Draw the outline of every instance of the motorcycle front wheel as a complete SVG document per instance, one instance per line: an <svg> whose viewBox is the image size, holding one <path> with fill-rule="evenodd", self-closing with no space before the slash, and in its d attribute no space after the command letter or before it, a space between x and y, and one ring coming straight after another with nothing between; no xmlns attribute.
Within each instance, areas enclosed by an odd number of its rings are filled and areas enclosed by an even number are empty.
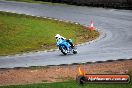
<svg viewBox="0 0 132 88"><path fill-rule="evenodd" d="M60 46L59 48L64 55L67 55L68 51L66 46Z"/></svg>

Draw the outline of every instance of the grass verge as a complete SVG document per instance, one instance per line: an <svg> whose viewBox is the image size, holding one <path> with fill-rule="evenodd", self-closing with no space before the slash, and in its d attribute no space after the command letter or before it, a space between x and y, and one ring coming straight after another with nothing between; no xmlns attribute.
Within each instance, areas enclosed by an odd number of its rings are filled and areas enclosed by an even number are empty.
<svg viewBox="0 0 132 88"><path fill-rule="evenodd" d="M124 84L123 83L113 84L112 83L108 84L100 84L102 83L98 84L96 83L94 84L90 83L92 84L88 84L80 85L75 82L76 81L70 80L72 81L63 82L51 83L47 83L35 84L21 85L17 85L5 86L1 86L0 88L132 88L132 82ZM132 78L132 73L130 74L131 76Z"/></svg>
<svg viewBox="0 0 132 88"><path fill-rule="evenodd" d="M6 0L9 1L14 1L23 2L34 3L47 4L53 5L60 4L60 5L63 4L64 6L64 3L54 3L50 2L46 1L48 2L44 1L34 0Z"/></svg>
<svg viewBox="0 0 132 88"><path fill-rule="evenodd" d="M24 15L20 15L12 13L0 12L0 55L5 55L21 53L26 52L40 50L45 50L53 48L55 48L55 37L54 39L55 34L59 33L60 34L68 39L68 38L72 38L75 45L76 44L77 44L95 39L96 38L100 35L99 34L97 31L89 31L91 30L84 31L82 26L81 25L77 25L70 23L61 22L53 20L35 17Z"/></svg>

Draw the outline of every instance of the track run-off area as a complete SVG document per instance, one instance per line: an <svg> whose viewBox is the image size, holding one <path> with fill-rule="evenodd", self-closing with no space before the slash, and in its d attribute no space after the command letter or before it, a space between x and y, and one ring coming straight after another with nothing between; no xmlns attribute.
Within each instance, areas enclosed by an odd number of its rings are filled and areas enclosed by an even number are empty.
<svg viewBox="0 0 132 88"><path fill-rule="evenodd" d="M103 8L96 8L83 6L79 6L56 4L41 4L29 3L21 2L9 1L1 0L0 3L0 11L11 12L22 14L38 16L45 17L49 17L61 20L71 21L73 22L77 22L83 25L89 25L91 19L92 20L94 21L94 26L97 27L97 28L100 33L100 37L95 40L85 44L77 47L78 51L78 54L74 55L65 55L67 56L62 55L60 51L45 52L45 51L27 53L23 54L12 55L6 56L0 56L0 68L6 68L21 67L36 66L57 65L63 64L82 63L88 62L105 61L109 60L126 59L131 59L132 57L132 11L130 10L107 9Z"/></svg>

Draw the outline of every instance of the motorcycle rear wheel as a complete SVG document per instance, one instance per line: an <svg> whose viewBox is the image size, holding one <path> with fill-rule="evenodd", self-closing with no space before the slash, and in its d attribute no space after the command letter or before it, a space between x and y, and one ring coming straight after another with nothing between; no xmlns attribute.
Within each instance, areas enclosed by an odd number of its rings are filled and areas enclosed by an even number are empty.
<svg viewBox="0 0 132 88"><path fill-rule="evenodd" d="M77 54L77 50L73 50L73 54Z"/></svg>

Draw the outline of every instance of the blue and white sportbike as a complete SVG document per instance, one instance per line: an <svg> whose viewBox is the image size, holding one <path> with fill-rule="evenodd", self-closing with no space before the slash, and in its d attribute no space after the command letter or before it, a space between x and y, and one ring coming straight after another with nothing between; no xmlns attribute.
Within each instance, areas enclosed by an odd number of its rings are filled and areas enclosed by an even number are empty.
<svg viewBox="0 0 132 88"><path fill-rule="evenodd" d="M67 55L69 53L77 54L77 49L76 48L72 49L70 44L64 39L61 39L57 41L56 46L58 46L60 51L65 55ZM69 39L70 42L73 42L71 41L73 40Z"/></svg>

